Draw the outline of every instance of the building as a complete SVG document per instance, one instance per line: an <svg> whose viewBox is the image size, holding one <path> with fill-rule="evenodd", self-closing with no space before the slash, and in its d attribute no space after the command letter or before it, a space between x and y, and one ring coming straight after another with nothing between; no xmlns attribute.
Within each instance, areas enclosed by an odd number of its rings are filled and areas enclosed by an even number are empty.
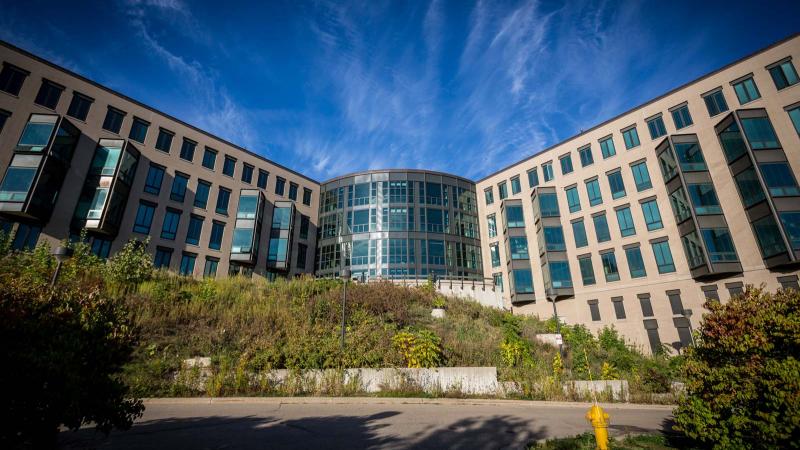
<svg viewBox="0 0 800 450"><path fill-rule="evenodd" d="M417 170L380 170L347 175L326 182L321 186L318 246L316 266L318 276L337 276L342 268L349 265L352 275L359 278L426 278L430 276L444 276L482 279L483 275L478 236L478 215L475 184L471 181L455 176L436 172Z"/></svg>
<svg viewBox="0 0 800 450"><path fill-rule="evenodd" d="M610 324L634 342L653 350L662 344L689 345L693 313L699 318L705 299L726 300L748 284L797 288L800 258L800 85L795 65L800 56L800 35L796 35L689 83L475 182L457 176L422 170L380 170L351 174L320 183L15 47L0 42L0 228L15 232L15 248L31 247L41 240L77 239L84 228L96 254L106 257L132 238L147 239L156 265L196 277L241 273L271 278L306 273L337 277L346 267L358 278L461 278L477 282L489 277L514 312L559 317L567 323L583 323L595 331Z"/></svg>
<svg viewBox="0 0 800 450"><path fill-rule="evenodd" d="M800 256L800 191L797 180L800 169L800 85L795 64L800 58L800 36L795 36L691 82L478 181L481 234L485 271L502 287L515 312L552 317L554 308L565 322L585 324L595 331L610 324L647 349L662 345L687 346L691 339L691 310L698 322L705 299L725 300L742 291L744 284L764 285L770 290L797 285Z"/></svg>

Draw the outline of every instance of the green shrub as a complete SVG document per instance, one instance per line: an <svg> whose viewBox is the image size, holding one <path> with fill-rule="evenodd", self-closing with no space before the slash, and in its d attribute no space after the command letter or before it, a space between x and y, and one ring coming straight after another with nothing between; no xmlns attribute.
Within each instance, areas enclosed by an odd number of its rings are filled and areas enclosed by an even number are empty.
<svg viewBox="0 0 800 450"><path fill-rule="evenodd" d="M686 393L675 412L675 418L678 428L707 447L721 448L798 448L800 444L800 292L793 290L783 290L774 295L752 287L742 295L734 297L725 305L710 301L706 305L710 312L704 318L696 340L696 346L688 349L685 363Z"/></svg>
<svg viewBox="0 0 800 450"><path fill-rule="evenodd" d="M438 367L441 363L441 339L429 330L421 329L406 329L396 334L392 339L393 344L403 357L408 368L419 368Z"/></svg>

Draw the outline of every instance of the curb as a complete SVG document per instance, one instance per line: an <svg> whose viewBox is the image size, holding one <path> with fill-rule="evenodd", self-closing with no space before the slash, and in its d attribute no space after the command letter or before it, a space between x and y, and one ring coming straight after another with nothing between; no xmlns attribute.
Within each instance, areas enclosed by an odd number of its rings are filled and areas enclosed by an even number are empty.
<svg viewBox="0 0 800 450"><path fill-rule="evenodd" d="M172 405L221 404L262 404L275 405L338 404L363 405L396 405L400 404L417 405L466 405L479 406L483 405L529 407L567 407L585 409L591 407L593 403L585 402L548 401L485 399L416 398L385 397L191 397L187 398L143 398L145 405ZM641 404L623 403L604 403L599 403L604 409L615 410L657 410L672 411L676 405Z"/></svg>

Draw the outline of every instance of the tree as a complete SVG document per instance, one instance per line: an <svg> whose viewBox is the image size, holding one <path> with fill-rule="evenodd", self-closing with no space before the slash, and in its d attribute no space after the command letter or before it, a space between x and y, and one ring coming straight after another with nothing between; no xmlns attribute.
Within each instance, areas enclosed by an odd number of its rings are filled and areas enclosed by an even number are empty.
<svg viewBox="0 0 800 450"><path fill-rule="evenodd" d="M734 297L725 305L715 302L708 302L705 307L711 312L704 317L695 346L688 349L684 369L686 381L686 396L680 400L675 416L677 427L690 437L702 443L704 447L722 448L800 448L800 291L784 289L773 295L760 289L749 289L744 295Z"/></svg>
<svg viewBox="0 0 800 450"><path fill-rule="evenodd" d="M113 428L128 428L143 409L141 401L129 398L128 388L119 378L123 364L130 361L136 338L122 302L108 297L105 292L102 278L91 272L61 280L54 289L49 286L53 265L40 262L49 255L40 249L32 252L13 253L0 258L0 340L3 344L3 362L4 370L0 371L0 384L4 387L2 412L5 419L0 434L0 448L35 447L53 446L60 424L73 429L92 422L100 431L107 432Z"/></svg>

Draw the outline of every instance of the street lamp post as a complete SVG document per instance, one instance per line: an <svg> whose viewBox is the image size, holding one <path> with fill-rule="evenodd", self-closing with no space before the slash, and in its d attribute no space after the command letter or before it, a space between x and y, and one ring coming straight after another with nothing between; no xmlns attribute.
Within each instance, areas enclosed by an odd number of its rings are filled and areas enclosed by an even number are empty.
<svg viewBox="0 0 800 450"><path fill-rule="evenodd" d="M59 246L54 250L52 254L55 258L57 260L57 264L51 281L51 288L54 287L60 272L61 267L63 262L70 258L73 254L73 249L67 247Z"/></svg>
<svg viewBox="0 0 800 450"><path fill-rule="evenodd" d="M344 268L341 274L341 277L344 281L342 301L342 309L341 332L341 349L344 353L345 343L345 311L346 305L347 285L349 280L351 276L351 270L348 268Z"/></svg>
<svg viewBox="0 0 800 450"><path fill-rule="evenodd" d="M546 288L546 300L552 302L554 318L556 322L556 330L559 337L559 353L563 358L563 338L561 335L561 331L560 320L557 313L556 296L551 288Z"/></svg>
<svg viewBox="0 0 800 450"><path fill-rule="evenodd" d="M682 312L684 317L687 319L687 322L689 326L690 334L690 341L692 346L694 346L695 342L694 343L693 331L691 323L691 317L693 313L694 312L690 309L684 309Z"/></svg>

